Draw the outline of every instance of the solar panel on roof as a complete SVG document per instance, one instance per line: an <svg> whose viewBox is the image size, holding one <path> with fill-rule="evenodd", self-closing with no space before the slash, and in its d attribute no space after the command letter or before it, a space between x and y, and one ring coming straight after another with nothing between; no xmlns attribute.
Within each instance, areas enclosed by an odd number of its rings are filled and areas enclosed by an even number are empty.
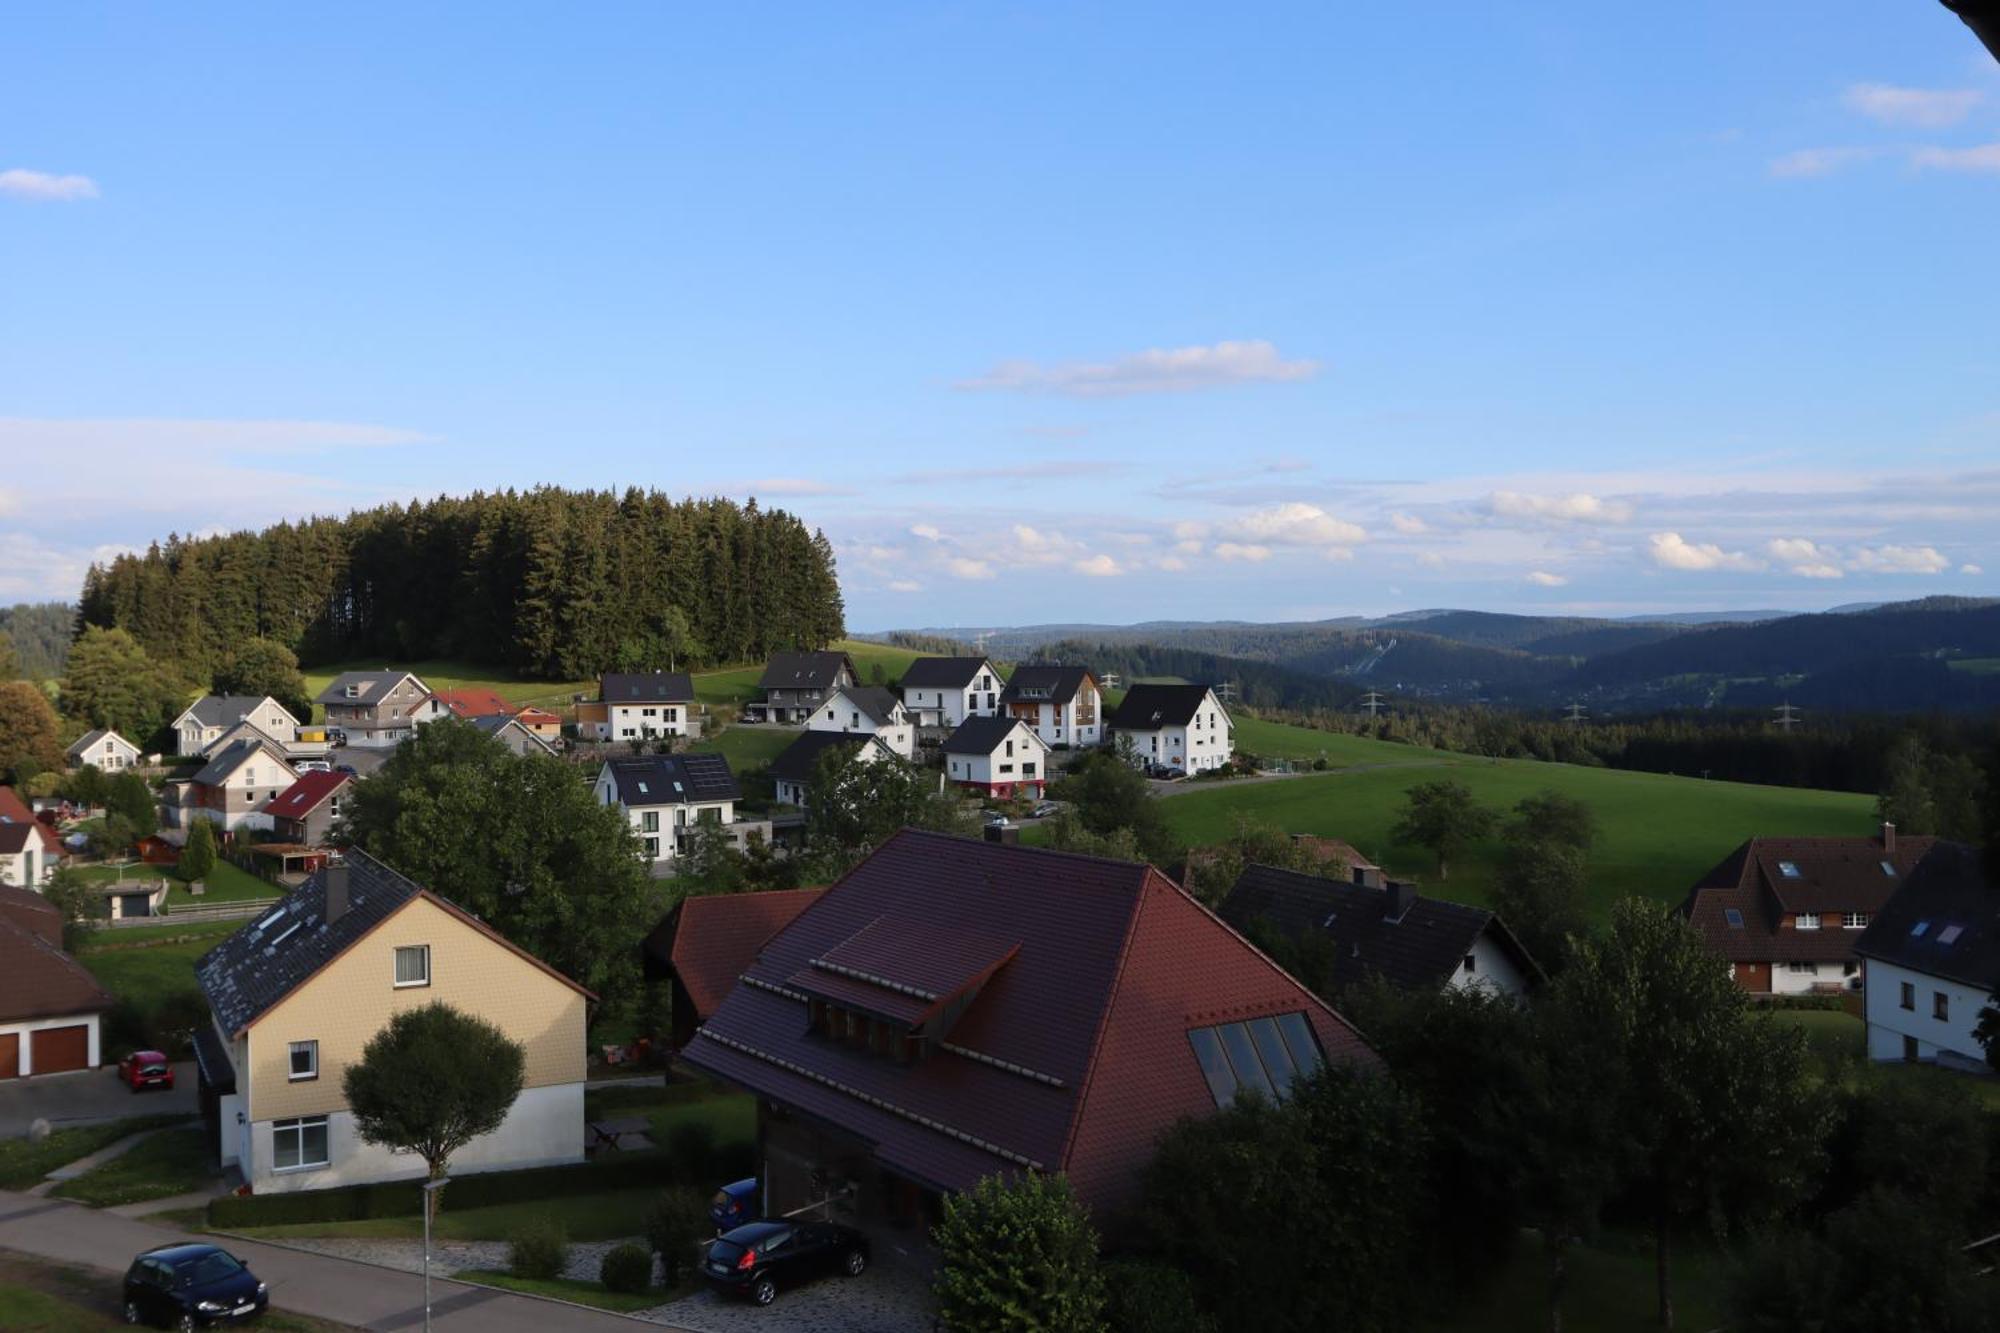
<svg viewBox="0 0 2000 1333"><path fill-rule="evenodd" d="M1928 920L1920 920L1911 929L1910 934L1913 938L1923 936L1927 931L1930 924Z"/></svg>
<svg viewBox="0 0 2000 1333"><path fill-rule="evenodd" d="M1962 927L1954 924L1945 928L1938 936L1938 943L1948 946L1954 943L1962 934Z"/></svg>

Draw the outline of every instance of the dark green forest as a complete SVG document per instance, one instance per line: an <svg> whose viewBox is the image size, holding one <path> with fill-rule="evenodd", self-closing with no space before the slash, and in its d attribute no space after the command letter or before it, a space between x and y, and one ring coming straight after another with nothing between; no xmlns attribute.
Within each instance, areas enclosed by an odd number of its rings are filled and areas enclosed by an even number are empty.
<svg viewBox="0 0 2000 1333"><path fill-rule="evenodd" d="M19 676L33 680L52 679L61 676L75 627L76 613L72 606L62 603L32 603L0 608L0 633L10 642Z"/></svg>
<svg viewBox="0 0 2000 1333"><path fill-rule="evenodd" d="M126 628L154 657L174 663L191 679L207 680L243 640L261 636L289 646L306 666L358 658L407 661L447 657L546 679L574 679L616 669L662 669L761 659L776 649L819 648L844 633L843 609L830 542L789 513L719 498L674 500L657 491L573 491L544 487L410 503L201 539L172 538L88 571L79 605L82 624Z"/></svg>

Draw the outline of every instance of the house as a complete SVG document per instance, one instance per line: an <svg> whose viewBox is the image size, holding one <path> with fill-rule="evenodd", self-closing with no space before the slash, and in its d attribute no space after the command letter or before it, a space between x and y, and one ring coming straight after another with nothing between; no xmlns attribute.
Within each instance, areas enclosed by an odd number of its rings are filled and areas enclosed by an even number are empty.
<svg viewBox="0 0 2000 1333"><path fill-rule="evenodd" d="M100 1016L115 1003L94 977L62 949L63 914L38 894L16 887L0 887L0 1081L93 1068L102 1061Z"/></svg>
<svg viewBox="0 0 2000 1333"><path fill-rule="evenodd" d="M89 732L67 749L68 767L73 768L92 766L106 772L114 772L130 768L140 763L141 753L138 748L114 730L98 729Z"/></svg>
<svg viewBox="0 0 2000 1333"><path fill-rule="evenodd" d="M1256 940L1268 929L1294 941L1314 934L1327 941L1332 987L1336 994L1375 975L1399 989L1422 992L1479 986L1512 996L1523 996L1546 980L1545 973L1499 917L1490 911L1417 894L1414 885L1388 880L1374 867L1358 868L1339 880L1254 863L1245 867L1218 910L1222 919Z"/></svg>
<svg viewBox="0 0 2000 1333"><path fill-rule="evenodd" d="M808 730L800 735L768 765L766 773L774 782L774 795L777 802L805 808L809 803L809 790L822 757L830 751L856 750L863 760L873 761L896 757L879 736L820 730Z"/></svg>
<svg viewBox="0 0 2000 1333"><path fill-rule="evenodd" d="M419 1177L427 1170L420 1156L362 1143L343 1096L343 1074L395 1013L437 1002L490 1021L525 1048L523 1088L499 1128L474 1140L452 1157L454 1175L571 1162L583 1159L587 992L455 905L364 854L350 851L345 862L323 868L270 912L234 933L198 961L195 974L211 1015L194 1033L203 1112L225 1166L236 1166L253 1193L271 1193Z"/></svg>
<svg viewBox="0 0 2000 1333"><path fill-rule="evenodd" d="M1901 887L1870 923L1854 947L1865 963L1865 1010L1868 1052L1875 1061L1923 1061L1989 1072L1985 1051L1973 1034L1981 1012L2000 992L2000 888L1988 878L1975 847L1938 839L1905 875Z"/></svg>
<svg viewBox="0 0 2000 1333"><path fill-rule="evenodd" d="M517 711L512 704L490 687L455 687L433 692L432 698L453 716L468 719L484 717L510 717Z"/></svg>
<svg viewBox="0 0 2000 1333"><path fill-rule="evenodd" d="M681 754L609 759L602 765L594 785L600 804L621 806L641 840L644 858L650 863L664 863L685 852L694 826L708 822L728 826L734 823L734 804L740 797L740 788L724 757L716 754Z"/></svg>
<svg viewBox="0 0 2000 1333"><path fill-rule="evenodd" d="M335 677L314 701L323 708L325 726L341 731L347 744L369 748L392 748L413 735L418 726L449 714L449 708L434 699L433 691L417 676L409 672L387 669L344 672Z"/></svg>
<svg viewBox="0 0 2000 1333"><path fill-rule="evenodd" d="M59 864L63 852L59 835L45 823L41 822L11 787L0 787L0 884L39 891Z"/></svg>
<svg viewBox="0 0 2000 1333"><path fill-rule="evenodd" d="M518 722L536 736L552 745L562 738L562 722L558 714L538 707L522 708L515 716Z"/></svg>
<svg viewBox="0 0 2000 1333"><path fill-rule="evenodd" d="M1039 798L1043 793L1048 771L1049 747L1027 725L1012 717L972 716L961 723L944 742L943 749L947 779L959 787L979 792L984 797L1005 800L1018 795Z"/></svg>
<svg viewBox="0 0 2000 1333"><path fill-rule="evenodd" d="M318 848L327 844L341 820L343 803L351 791L351 778L348 774L326 771L301 773L295 782L268 802L264 810L270 821L271 832L281 842L308 848Z"/></svg>
<svg viewBox="0 0 2000 1333"><path fill-rule="evenodd" d="M806 724L809 731L864 733L877 736L891 752L907 760L915 756L915 726L903 704L891 691L883 687L850 685L841 688L807 717Z"/></svg>
<svg viewBox="0 0 2000 1333"><path fill-rule="evenodd" d="M823 887L746 893L701 895L683 898L648 936L642 948L648 980L671 980L672 1045L677 1050L686 1045L698 1027L714 1014L738 979L754 963L764 944L825 892Z"/></svg>
<svg viewBox="0 0 2000 1333"><path fill-rule="evenodd" d="M1188 776L1229 765L1233 750L1233 722L1211 688L1202 685L1142 683L1131 687L1110 721L1121 750L1129 740L1132 761L1148 766L1183 770Z"/></svg>
<svg viewBox="0 0 2000 1333"><path fill-rule="evenodd" d="M681 1055L684 1063L757 1094L763 1213L775 1216L834 1196L846 1221L935 1221L942 1196L995 1174L1062 1171L1102 1226L1134 1202L1159 1139L1180 1120L1231 1104L1240 1088L1283 1099L1296 1076L1329 1060L1375 1060L1346 1021L1164 876L1145 865L904 829L768 939Z"/></svg>
<svg viewBox="0 0 2000 1333"><path fill-rule="evenodd" d="M500 741L516 755L536 754L546 757L556 757L556 750L552 744L525 726L514 716L488 714L469 718L471 725Z"/></svg>
<svg viewBox="0 0 2000 1333"><path fill-rule="evenodd" d="M1715 953L1728 962L1738 987L1759 996L1857 989L1862 983L1862 965L1855 947L1875 916L1890 902L1935 840L1927 837L1898 836L1893 824L1884 823L1876 837L1751 838L1700 879L1678 910Z"/></svg>
<svg viewBox="0 0 2000 1333"><path fill-rule="evenodd" d="M653 672L649 673L606 673L600 679L600 701L604 716L595 723L597 739L618 741L660 736L684 736L693 734L692 715L695 696L690 676L683 672Z"/></svg>
<svg viewBox="0 0 2000 1333"><path fill-rule="evenodd" d="M792 723L804 721L832 692L857 684L858 678L852 659L845 652L827 651L779 652L772 655L759 681L762 700L748 710L759 712L770 721Z"/></svg>
<svg viewBox="0 0 2000 1333"><path fill-rule="evenodd" d="M900 683L904 705L920 727L951 728L974 716L992 717L1000 713L999 693L1005 681L986 657L921 657L911 662Z"/></svg>
<svg viewBox="0 0 2000 1333"><path fill-rule="evenodd" d="M1031 663L1016 667L999 700L1006 714L1026 722L1045 743L1056 749L1097 746L1104 740L1102 693L1099 683L1088 667Z"/></svg>
<svg viewBox="0 0 2000 1333"><path fill-rule="evenodd" d="M231 833L241 827L268 828L272 820L264 811L265 804L298 781L299 776L273 742L245 737L234 741L216 752L191 778L170 781L165 806L171 823L185 830L193 818L208 818Z"/></svg>
<svg viewBox="0 0 2000 1333"><path fill-rule="evenodd" d="M183 756L207 756L218 748L225 734L246 722L280 747L294 743L301 723L288 709L269 696L209 694L198 700L173 721L172 726L177 754Z"/></svg>

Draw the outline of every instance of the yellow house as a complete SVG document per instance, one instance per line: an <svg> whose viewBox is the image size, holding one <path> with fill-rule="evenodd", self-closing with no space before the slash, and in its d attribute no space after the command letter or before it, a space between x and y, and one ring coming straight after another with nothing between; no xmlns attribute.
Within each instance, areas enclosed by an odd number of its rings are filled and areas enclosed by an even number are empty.
<svg viewBox="0 0 2000 1333"><path fill-rule="evenodd" d="M524 1088L499 1129L468 1144L451 1161L453 1173L522 1168L583 1159L587 992L452 903L356 850L344 863L323 869L266 915L233 934L198 962L197 973L214 1021L195 1035L202 1107L225 1166L235 1165L255 1193L301 1190L422 1176L423 1159L362 1142L343 1099L343 1073L396 1012L439 1001L494 1023L525 1048Z"/></svg>

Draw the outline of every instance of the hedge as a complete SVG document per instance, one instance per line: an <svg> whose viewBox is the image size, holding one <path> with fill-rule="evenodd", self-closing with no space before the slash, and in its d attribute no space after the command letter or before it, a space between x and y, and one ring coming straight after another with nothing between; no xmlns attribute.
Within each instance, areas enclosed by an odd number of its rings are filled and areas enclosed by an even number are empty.
<svg viewBox="0 0 2000 1333"><path fill-rule="evenodd" d="M455 1177L445 1193L445 1207L453 1211L629 1188L686 1185L709 1188L754 1174L754 1150L751 1144L733 1143L716 1148L698 1179L677 1178L672 1156L664 1152L612 1153L580 1163L515 1171L474 1173ZM264 1195L226 1196L212 1200L208 1207L208 1225L219 1230L420 1216L420 1181L406 1181ZM699 1164L682 1163L683 1170L699 1169Z"/></svg>

